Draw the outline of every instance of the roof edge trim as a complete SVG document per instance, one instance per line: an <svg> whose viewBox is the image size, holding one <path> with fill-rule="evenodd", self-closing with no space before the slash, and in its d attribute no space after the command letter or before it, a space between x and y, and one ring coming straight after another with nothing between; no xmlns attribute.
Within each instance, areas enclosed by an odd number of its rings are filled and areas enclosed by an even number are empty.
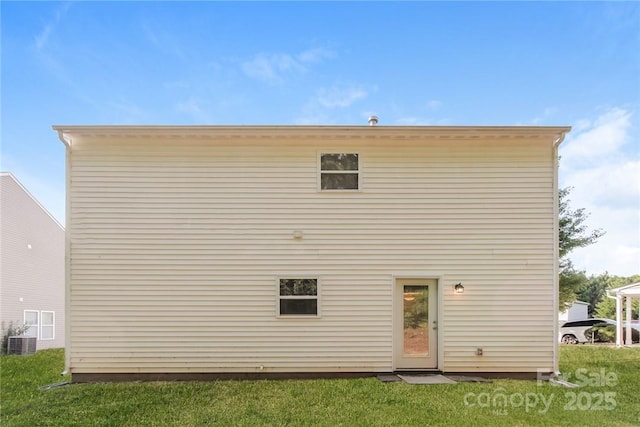
<svg viewBox="0 0 640 427"><path fill-rule="evenodd" d="M53 130L57 132L61 141L68 147L71 145L70 135L161 135L207 135L211 136L234 135L255 135L302 134L325 133L333 135L389 136L394 135L418 136L465 137L478 137L494 135L498 136L553 136L555 145L559 144L572 127L567 126L373 126L348 126L328 125L324 126L296 125L281 126L277 125L266 126L240 125L229 126L223 125L143 125L53 125Z"/></svg>

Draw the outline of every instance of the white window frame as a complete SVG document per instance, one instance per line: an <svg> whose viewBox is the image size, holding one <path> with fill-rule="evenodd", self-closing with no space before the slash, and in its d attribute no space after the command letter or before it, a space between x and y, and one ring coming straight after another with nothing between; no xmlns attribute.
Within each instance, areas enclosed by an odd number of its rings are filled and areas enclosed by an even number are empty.
<svg viewBox="0 0 640 427"><path fill-rule="evenodd" d="M345 192L349 193L360 192L362 188L362 158L361 153L357 150L323 150L317 152L317 191L325 193L330 192ZM355 154L358 158L358 169L353 171L339 170L332 170L322 171L322 155L326 154ZM322 174L357 174L357 181L358 189L322 189Z"/></svg>
<svg viewBox="0 0 640 427"><path fill-rule="evenodd" d="M38 340L47 341L51 340L55 340L55 311L47 310L23 310L23 322L26 326L27 322L26 318L28 313L36 313L37 319L37 323L33 324L29 324L29 331L33 328L35 329L35 335L26 335L28 336L34 336ZM52 338L43 338L43 335L42 331L43 327L52 327ZM51 313L53 324L43 324L43 313ZM24 335L28 334L26 330L24 334Z"/></svg>
<svg viewBox="0 0 640 427"><path fill-rule="evenodd" d="M54 311L46 310L42 310L40 313L39 324L40 322L40 337L39 339L44 341L49 340L54 340L55 338L55 313ZM44 338L42 333L43 329L46 325L46 327L51 327L52 331L51 338ZM43 313L51 313L52 317L52 323L50 324L45 324L43 319Z"/></svg>
<svg viewBox="0 0 640 427"><path fill-rule="evenodd" d="M35 336L38 340L40 336L39 330L40 320L40 312L37 310L24 310L23 313L23 324L27 326L27 313L36 313L37 319L36 323L34 324L29 324L29 329L22 335L29 336ZM36 329L35 330L35 335L27 335L29 330L32 328Z"/></svg>
<svg viewBox="0 0 640 427"><path fill-rule="evenodd" d="M276 295L276 302L275 307L276 317L282 319L317 319L321 317L321 281L319 277L312 275L305 275L285 276L280 276L275 279ZM280 280L291 280L293 279L311 279L316 280L316 295L302 296L280 296ZM289 314L280 314L280 301L283 299L311 299L316 300L316 315L310 314L309 315L297 314L293 315Z"/></svg>

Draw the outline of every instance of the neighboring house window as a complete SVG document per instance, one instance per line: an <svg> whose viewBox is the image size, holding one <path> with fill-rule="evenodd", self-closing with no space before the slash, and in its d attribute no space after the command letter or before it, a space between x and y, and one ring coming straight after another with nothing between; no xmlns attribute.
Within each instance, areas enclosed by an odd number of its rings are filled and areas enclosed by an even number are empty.
<svg viewBox="0 0 640 427"><path fill-rule="evenodd" d="M359 183L359 155L356 153L320 153L320 190L358 190L360 186Z"/></svg>
<svg viewBox="0 0 640 427"><path fill-rule="evenodd" d="M279 315L284 316L318 316L318 280L306 278L304 279L279 279Z"/></svg>
<svg viewBox="0 0 640 427"><path fill-rule="evenodd" d="M24 335L31 337L34 337L38 338L39 321L39 312L34 310L24 310L24 324L29 326L27 330L25 331Z"/></svg>
<svg viewBox="0 0 640 427"><path fill-rule="evenodd" d="M55 338L55 315L53 311L41 311L40 322L40 339L45 340L51 340Z"/></svg>
<svg viewBox="0 0 640 427"><path fill-rule="evenodd" d="M51 311L24 310L24 324L29 326L24 335L42 340L51 340L55 338L55 313Z"/></svg>

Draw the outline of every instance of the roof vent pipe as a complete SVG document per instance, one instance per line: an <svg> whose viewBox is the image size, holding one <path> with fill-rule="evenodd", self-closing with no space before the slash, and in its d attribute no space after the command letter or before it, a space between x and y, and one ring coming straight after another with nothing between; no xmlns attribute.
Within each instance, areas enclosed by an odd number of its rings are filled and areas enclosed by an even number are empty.
<svg viewBox="0 0 640 427"><path fill-rule="evenodd" d="M372 115L373 116L369 116L368 120L369 126L376 126L378 123L378 116Z"/></svg>

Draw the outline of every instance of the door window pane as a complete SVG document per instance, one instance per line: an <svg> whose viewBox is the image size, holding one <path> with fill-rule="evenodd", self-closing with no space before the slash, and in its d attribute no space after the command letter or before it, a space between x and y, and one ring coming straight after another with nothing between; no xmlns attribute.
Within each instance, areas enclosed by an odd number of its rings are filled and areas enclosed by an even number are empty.
<svg viewBox="0 0 640 427"><path fill-rule="evenodd" d="M429 315L428 311L429 291L428 286L404 286L403 293L403 316L404 320L403 337L403 351L405 355L425 356L429 354Z"/></svg>

